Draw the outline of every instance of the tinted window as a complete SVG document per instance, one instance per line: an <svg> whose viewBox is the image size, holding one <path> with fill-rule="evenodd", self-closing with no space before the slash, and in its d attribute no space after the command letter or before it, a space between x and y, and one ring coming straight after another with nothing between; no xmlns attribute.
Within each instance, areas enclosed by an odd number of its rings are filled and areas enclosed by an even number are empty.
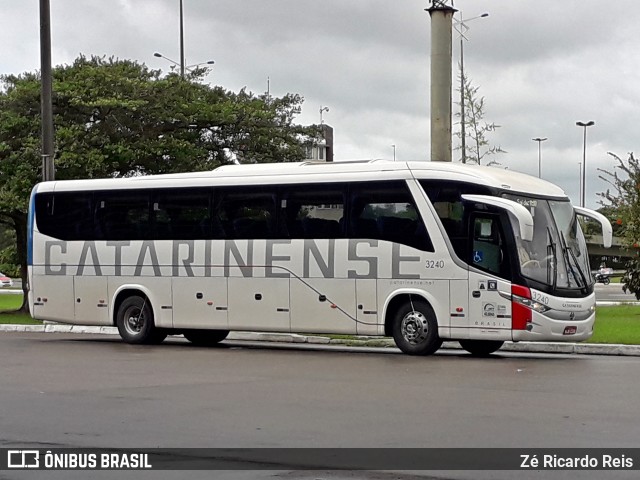
<svg viewBox="0 0 640 480"><path fill-rule="evenodd" d="M350 184L350 211L348 233L351 238L370 238L399 243L425 251L433 251L433 247L427 231L405 182L396 182Z"/></svg>
<svg viewBox="0 0 640 480"><path fill-rule="evenodd" d="M94 223L96 240L141 240L152 239L152 233L149 210L151 192L147 190L141 191L125 191L112 192L96 192L94 200L95 216Z"/></svg>
<svg viewBox="0 0 640 480"><path fill-rule="evenodd" d="M160 191L154 195L153 210L155 238L160 239L180 239L185 240L198 239L219 238L221 234L218 228L214 234L212 230L212 221L210 213L210 204L211 194L209 190L203 189L174 190Z"/></svg>
<svg viewBox="0 0 640 480"><path fill-rule="evenodd" d="M343 221L344 215L344 188L340 185L297 185L293 187L285 187L282 192L281 203L283 215L282 228L281 230L285 237L292 238L327 239L344 237Z"/></svg>
<svg viewBox="0 0 640 480"><path fill-rule="evenodd" d="M86 193L43 193L37 195L35 202L37 225L39 231L44 234L62 240L80 240L93 236L92 193Z"/></svg>
<svg viewBox="0 0 640 480"><path fill-rule="evenodd" d="M261 239L277 237L276 196L274 192L262 187L255 187L250 189L242 188L233 189L229 188L218 189L214 219L214 228L219 228L224 231L224 238L231 239Z"/></svg>

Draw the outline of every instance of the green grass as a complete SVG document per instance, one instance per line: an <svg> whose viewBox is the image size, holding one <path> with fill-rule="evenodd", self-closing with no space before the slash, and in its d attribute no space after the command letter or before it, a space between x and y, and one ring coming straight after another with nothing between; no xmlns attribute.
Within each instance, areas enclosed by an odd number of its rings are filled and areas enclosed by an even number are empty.
<svg viewBox="0 0 640 480"><path fill-rule="evenodd" d="M0 294L0 324L42 324L41 321L32 319L30 315L16 312L22 304L23 295L9 294Z"/></svg>
<svg viewBox="0 0 640 480"><path fill-rule="evenodd" d="M594 336L587 342L594 343L640 345L640 306L634 305L621 305L619 306L597 307L597 313ZM15 312L22 305L22 295L0 294L0 324L41 324L41 321L34 320L27 314ZM330 338L353 339L358 337L346 335L329 335Z"/></svg>
<svg viewBox="0 0 640 480"><path fill-rule="evenodd" d="M597 307L596 314L596 320L594 334L588 342L593 343L640 345L640 306L634 305L618 305L620 306Z"/></svg>

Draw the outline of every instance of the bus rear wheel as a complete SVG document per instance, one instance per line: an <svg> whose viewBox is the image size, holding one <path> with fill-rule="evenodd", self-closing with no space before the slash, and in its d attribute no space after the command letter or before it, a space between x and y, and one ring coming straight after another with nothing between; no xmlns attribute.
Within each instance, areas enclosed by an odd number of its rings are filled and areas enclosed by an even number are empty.
<svg viewBox="0 0 640 480"><path fill-rule="evenodd" d="M119 333L122 338L126 343L135 344L160 344L166 337L168 333L155 327L152 308L146 297L134 296L130 296L123 301L120 306L117 313L116 322Z"/></svg>
<svg viewBox="0 0 640 480"><path fill-rule="evenodd" d="M410 355L430 355L436 352L442 344L442 339L439 337L437 320L432 308L427 302L421 299L410 300L401 306L396 313L393 322L392 331L393 337L397 347L403 352Z"/></svg>
<svg viewBox="0 0 640 480"><path fill-rule="evenodd" d="M504 343L503 341L477 340L460 340L459 342L462 348L468 352L475 356L487 356L493 353L501 348Z"/></svg>
<svg viewBox="0 0 640 480"><path fill-rule="evenodd" d="M222 341L228 336L229 332L228 330L186 330L182 332L185 338L193 344L197 346L209 346L217 344Z"/></svg>

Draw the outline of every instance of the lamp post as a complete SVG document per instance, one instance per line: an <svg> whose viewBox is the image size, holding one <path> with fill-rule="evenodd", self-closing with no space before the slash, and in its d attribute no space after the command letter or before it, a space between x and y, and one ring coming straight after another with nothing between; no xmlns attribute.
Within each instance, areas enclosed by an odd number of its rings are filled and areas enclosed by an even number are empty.
<svg viewBox="0 0 640 480"><path fill-rule="evenodd" d="M533 138L532 140L538 142L538 177L541 178L541 144L542 142L547 140L547 138L546 137L542 138L538 137L537 138Z"/></svg>
<svg viewBox="0 0 640 480"><path fill-rule="evenodd" d="M465 113L465 102L464 79L464 40L466 39L464 35L469 28L467 26L465 22L469 22L476 19L488 17L489 13L483 13L481 15L467 19L462 19L456 22L455 25L460 36L460 100L461 134L462 163L466 163L466 136ZM460 16L462 16L462 12L460 10Z"/></svg>
<svg viewBox="0 0 640 480"><path fill-rule="evenodd" d="M195 64L184 66L168 57L165 56L158 52L154 52L154 57L162 58L168 61L176 66L180 67L181 71L181 77L184 78L184 71L191 71L191 69L195 68L202 65L211 65L215 64L215 60L211 60L204 62L202 62Z"/></svg>
<svg viewBox="0 0 640 480"><path fill-rule="evenodd" d="M180 0L179 5L180 29L180 61L179 63L157 52L154 53L154 56L164 59L172 63L180 68L180 72L181 78L185 78L185 70L188 71L192 68L202 65L208 64L210 65L216 63L212 60L191 65L185 65L184 42L184 25L183 4L183 0Z"/></svg>
<svg viewBox="0 0 640 480"><path fill-rule="evenodd" d="M583 128L583 152L582 173L581 206L585 208L586 186L586 145L587 131L587 127L593 126L596 123L593 121L583 122L577 121L576 125Z"/></svg>
<svg viewBox="0 0 640 480"><path fill-rule="evenodd" d="M329 112L329 107L324 106L321 106L319 110L320 116L320 123L321 125L324 124L323 115L324 112Z"/></svg>
<svg viewBox="0 0 640 480"><path fill-rule="evenodd" d="M397 145L393 144L391 146L393 149L393 160L395 163L396 159L396 146Z"/></svg>

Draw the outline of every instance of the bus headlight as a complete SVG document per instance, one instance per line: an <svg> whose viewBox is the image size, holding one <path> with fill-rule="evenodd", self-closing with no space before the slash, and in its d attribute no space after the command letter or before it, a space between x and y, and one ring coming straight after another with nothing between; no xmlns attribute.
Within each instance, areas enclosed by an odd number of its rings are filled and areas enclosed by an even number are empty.
<svg viewBox="0 0 640 480"><path fill-rule="evenodd" d="M528 298L523 297L518 295L512 294L512 301L520 304L526 306L526 307L539 313L543 313L551 309L545 305L541 303Z"/></svg>

